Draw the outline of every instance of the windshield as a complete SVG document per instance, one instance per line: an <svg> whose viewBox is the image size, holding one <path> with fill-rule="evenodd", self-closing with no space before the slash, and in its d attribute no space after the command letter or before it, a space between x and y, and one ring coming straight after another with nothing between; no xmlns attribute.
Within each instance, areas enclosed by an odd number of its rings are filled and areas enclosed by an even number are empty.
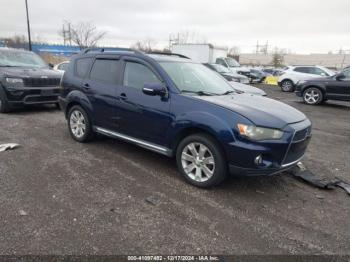
<svg viewBox="0 0 350 262"><path fill-rule="evenodd" d="M215 69L217 72L222 73L231 73L231 71L225 67L221 65L217 64L212 64L212 65Z"/></svg>
<svg viewBox="0 0 350 262"><path fill-rule="evenodd" d="M22 51L18 51L0 50L0 66L22 67L33 67L38 68L47 67L46 63L37 55L31 52Z"/></svg>
<svg viewBox="0 0 350 262"><path fill-rule="evenodd" d="M225 59L227 60L226 61L229 67L240 67L240 64L234 59L229 57Z"/></svg>
<svg viewBox="0 0 350 262"><path fill-rule="evenodd" d="M183 92L203 92L213 94L223 94L230 91L235 91L226 80L218 74L201 64L184 62L160 62L161 65L173 81L179 90Z"/></svg>

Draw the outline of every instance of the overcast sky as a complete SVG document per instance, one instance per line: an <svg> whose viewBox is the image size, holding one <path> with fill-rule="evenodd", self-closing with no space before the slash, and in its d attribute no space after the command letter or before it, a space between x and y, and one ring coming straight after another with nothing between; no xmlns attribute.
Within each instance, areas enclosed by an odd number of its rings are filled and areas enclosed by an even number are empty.
<svg viewBox="0 0 350 262"><path fill-rule="evenodd" d="M102 44L107 45L129 46L138 40L149 39L154 39L159 47L164 47L168 44L169 34L177 34L177 32L190 32L197 41L203 40L221 46L238 46L242 52L252 52L257 42L264 43L268 40L271 47L285 48L300 53L337 51L339 48L350 49L350 0L335 0L331 1L317 0L154 0L54 0L28 0L32 33L34 40L38 39L46 41L61 43L62 39L58 34L64 20L74 23L81 21L92 21L98 28L108 32ZM0 37L26 33L25 5L23 0L0 0L1 11L0 20Z"/></svg>

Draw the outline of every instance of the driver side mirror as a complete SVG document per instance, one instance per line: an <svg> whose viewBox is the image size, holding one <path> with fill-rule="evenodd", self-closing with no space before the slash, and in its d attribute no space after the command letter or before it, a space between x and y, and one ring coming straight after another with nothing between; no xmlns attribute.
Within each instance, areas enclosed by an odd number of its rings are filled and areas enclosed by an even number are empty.
<svg viewBox="0 0 350 262"><path fill-rule="evenodd" d="M48 63L49 67L52 68L55 66L51 63Z"/></svg>
<svg viewBox="0 0 350 262"><path fill-rule="evenodd" d="M145 83L143 88L142 90L144 94L152 96L156 96L158 95L162 97L164 97L167 93L166 87L161 83Z"/></svg>
<svg viewBox="0 0 350 262"><path fill-rule="evenodd" d="M347 77L343 74L345 73L340 72L342 73L337 74L335 78L336 78L337 81L340 81L346 78Z"/></svg>

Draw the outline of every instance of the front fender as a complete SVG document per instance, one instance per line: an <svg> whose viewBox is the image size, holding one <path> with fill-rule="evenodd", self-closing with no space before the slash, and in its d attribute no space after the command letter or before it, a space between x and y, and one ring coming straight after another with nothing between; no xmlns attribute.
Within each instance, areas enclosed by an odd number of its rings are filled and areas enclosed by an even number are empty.
<svg viewBox="0 0 350 262"><path fill-rule="evenodd" d="M192 129L196 129L201 130L210 134L216 138L223 146L228 143L235 141L235 135L232 128L229 123L226 122L222 119L208 112L198 111L193 111L181 115L174 119L171 130L169 134L170 141L172 141L171 149L172 148L176 147L177 141L178 136L187 130Z"/></svg>

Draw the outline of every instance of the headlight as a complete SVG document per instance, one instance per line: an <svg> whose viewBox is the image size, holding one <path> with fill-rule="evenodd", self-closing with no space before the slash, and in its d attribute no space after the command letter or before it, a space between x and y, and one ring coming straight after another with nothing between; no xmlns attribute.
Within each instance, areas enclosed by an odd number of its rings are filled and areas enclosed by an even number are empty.
<svg viewBox="0 0 350 262"><path fill-rule="evenodd" d="M274 140L282 138L283 134L284 134L283 131L277 130L279 129L274 129L259 127L251 125L239 124L237 124L240 135L254 141L265 140Z"/></svg>
<svg viewBox="0 0 350 262"><path fill-rule="evenodd" d="M21 78L17 78L7 77L6 80L7 83L14 85L23 85L23 79Z"/></svg>

